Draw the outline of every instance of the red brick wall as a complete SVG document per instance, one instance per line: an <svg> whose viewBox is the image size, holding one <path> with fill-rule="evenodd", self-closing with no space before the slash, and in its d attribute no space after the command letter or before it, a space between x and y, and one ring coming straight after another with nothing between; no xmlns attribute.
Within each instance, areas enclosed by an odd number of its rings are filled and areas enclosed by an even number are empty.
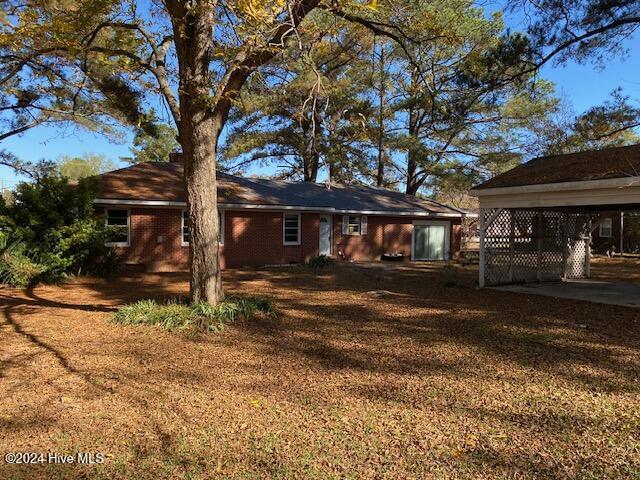
<svg viewBox="0 0 640 480"><path fill-rule="evenodd" d="M225 244L224 251L225 267L256 266L271 264L303 263L318 254L319 244L319 213L301 213L301 245L283 245L283 212L245 211L225 211Z"/></svg>
<svg viewBox="0 0 640 480"><path fill-rule="evenodd" d="M224 244L220 246L222 268L229 268L245 266L259 266L270 264L303 263L318 254L319 242L319 213L301 213L301 245L284 245L282 223L283 213L279 212L249 211L226 211L224 215ZM140 265L150 271L165 271L188 270L189 248L181 245L182 235L182 209L138 208L130 208L130 247L117 247L123 263L130 265ZM103 213L104 209L97 209L98 213Z"/></svg>
<svg viewBox="0 0 640 480"><path fill-rule="evenodd" d="M603 212L602 214L603 218L611 218L612 222L612 237L600 237L600 227L596 227L592 233L592 250L597 253L604 253L613 249L617 252L620 250L620 236L621 218L619 210L612 212Z"/></svg>
<svg viewBox="0 0 640 480"><path fill-rule="evenodd" d="M342 235L342 228L343 215L334 215L333 220L334 243L333 248L334 256L352 261L378 260L383 253L400 253L411 259L411 252L413 225L413 220L424 220L424 217L399 217L367 216L368 227L366 235ZM451 219L450 250L453 258L458 258L461 242L461 232L460 219Z"/></svg>
<svg viewBox="0 0 640 480"><path fill-rule="evenodd" d="M182 235L182 210L168 208L164 209L136 208L130 208L130 247L117 247L122 260L125 264L142 265L149 271L172 271L188 269L188 248L181 245Z"/></svg>
<svg viewBox="0 0 640 480"><path fill-rule="evenodd" d="M220 248L222 269L246 266L260 266L268 264L302 263L317 255L319 250L319 213L301 213L301 245L283 246L282 212L270 212L250 210L226 211L224 215L224 244ZM122 260L127 264L140 265L150 271L165 271L188 270L189 248L181 245L182 234L181 229L182 208L130 208L130 247L118 247ZM399 252L411 258L412 218L368 216L368 235L342 236L342 215L333 215L333 256L338 258L338 252L342 251L344 260L378 260L382 254ZM451 253L456 258L460 247L460 220L455 218L452 222L451 241Z"/></svg>

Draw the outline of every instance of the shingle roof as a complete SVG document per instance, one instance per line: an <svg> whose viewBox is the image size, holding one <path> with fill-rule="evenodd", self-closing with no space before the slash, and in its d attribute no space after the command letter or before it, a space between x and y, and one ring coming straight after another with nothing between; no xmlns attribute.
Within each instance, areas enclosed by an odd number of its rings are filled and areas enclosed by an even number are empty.
<svg viewBox="0 0 640 480"><path fill-rule="evenodd" d="M330 189L321 184L246 178L218 172L218 200L220 204L299 207L306 208L333 209L341 211L385 212L401 214L424 213L451 215L462 215L463 211L431 201L380 188L356 185L338 185L332 184ZM149 162L135 165L98 176L98 200L151 201L186 202L183 178L183 165L177 162Z"/></svg>
<svg viewBox="0 0 640 480"><path fill-rule="evenodd" d="M629 146L559 155L553 155L536 158L491 179L473 188L475 190L484 189L579 181L601 180L634 176L640 176L640 144Z"/></svg>

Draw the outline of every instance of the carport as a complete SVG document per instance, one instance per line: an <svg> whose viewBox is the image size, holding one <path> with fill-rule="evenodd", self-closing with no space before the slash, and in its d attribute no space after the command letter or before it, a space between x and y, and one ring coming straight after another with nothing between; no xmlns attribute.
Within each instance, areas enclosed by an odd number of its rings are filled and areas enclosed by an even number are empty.
<svg viewBox="0 0 640 480"><path fill-rule="evenodd" d="M588 152L540 157L523 164L473 188L471 194L478 197L480 208L480 264L479 283L481 287L512 284L590 278L590 235L598 226L604 212L640 210L640 144Z"/></svg>

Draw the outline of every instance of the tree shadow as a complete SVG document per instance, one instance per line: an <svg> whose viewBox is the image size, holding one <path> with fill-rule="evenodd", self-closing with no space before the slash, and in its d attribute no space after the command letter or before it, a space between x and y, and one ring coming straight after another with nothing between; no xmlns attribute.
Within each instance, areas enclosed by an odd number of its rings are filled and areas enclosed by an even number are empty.
<svg viewBox="0 0 640 480"><path fill-rule="evenodd" d="M37 350L3 356L0 360L0 379L4 379L6 370L28 367L36 358L44 355L51 357L64 374L57 375L49 369L42 374L48 376L45 383L59 391L52 399L51 393L34 392L34 399L40 404L62 401L66 395L73 399L77 394L85 398L116 397L144 412L144 418L157 439L159 448L165 456L170 457L175 451L178 439L165 424L160 412L156 412L145 398L149 391L149 386L143 372L136 370L128 374L121 370L114 375L109 369L78 368L60 348L25 328L18 319L22 315L37 313L39 307L73 309L89 312L111 312L113 308L95 309L95 305L71 304L46 299L32 294L27 298L5 297L0 308L4 333L14 334ZM74 478L81 472L91 473L92 466L80 465L13 465L3 464L0 469L0 478L58 478L66 472ZM55 416L45 416L40 412L34 416L30 409L21 409L9 418L0 418L0 428L7 434L29 431L56 424L59 419ZM194 384L200 383L202 378L183 371L165 372L166 377L183 384L186 379ZM7 387L6 393L11 395L11 389L24 394L24 388L30 389L30 377L19 374L20 381L13 388ZM157 453L152 450L134 452L140 461ZM69 386L68 378L78 378L83 386ZM156 389L155 395L163 395L162 390ZM62 388L56 383L61 380L65 381ZM108 344L100 344L104 349L109 350ZM83 353L74 350L74 355Z"/></svg>
<svg viewBox="0 0 640 480"><path fill-rule="evenodd" d="M42 340L37 336L24 330L18 322L16 321L12 312L14 306L7 306L3 308L3 317L5 321L15 333L25 339L31 344L45 351L54 357L56 361L67 373L80 377L89 385L93 388L105 391L103 386L96 383L93 376L85 372L76 369L60 351L48 343Z"/></svg>
<svg viewBox="0 0 640 480"><path fill-rule="evenodd" d="M467 272L456 281L461 287L446 288L442 270L405 267L391 272L387 269L361 269L354 265L315 275L304 269L271 270L254 274L239 271L230 282L231 287L242 288L243 282L256 282L256 277L266 284L286 310L283 322L267 327L250 323L241 325L242 332L254 339L261 352L274 358L284 355L306 359L327 370L347 369L383 373L427 375L442 371L469 376L467 363L462 370L453 362L434 361L428 354L430 346L446 343L501 359L522 369L531 369L572 382L587 390L615 392L637 392L640 365L626 357L640 354L640 327L632 318L633 312L624 307L588 304L583 302L531 297L469 288L470 279ZM400 350L393 347L403 343L419 346L425 356L417 357L410 347ZM389 289L391 293L374 299L367 293L378 288ZM357 339L358 346L349 343L352 338ZM588 328L582 329L583 322L589 323ZM346 301L333 301L337 296Z"/></svg>
<svg viewBox="0 0 640 480"><path fill-rule="evenodd" d="M432 403L427 388L435 388L438 400L444 395L438 383L484 385L499 389L501 364L519 381L531 374L531 382L552 379L544 388L560 385L589 392L638 393L640 333L630 309L474 289L474 270L457 272L430 265L392 269L343 265L316 272L303 268L226 271L225 287L228 292L273 295L282 317L239 322L222 335L207 337L197 344L185 343L184 353L168 361L153 356L161 356L163 343L181 341L166 334L152 345L138 344L132 327L120 347L120 337L100 345L116 366L110 373L100 365L82 370L52 343L26 329L18 314L35 311L38 306L94 312L96 305L67 303L56 298L73 295L74 284L52 296L36 291L23 298L1 297L6 328L54 359L70 375L89 380L86 386L100 395L116 395L143 413L164 458L174 458L178 437L162 416L163 411L148 404L150 394L162 399L184 425L194 421L171 401L165 389L167 382L200 389L219 388L215 374L190 372L190 361L209 361L217 368L233 369L234 379L224 386L233 395L259 392L302 404L309 399L316 405L326 402L339 407L344 398L353 397L367 406L375 402L379 408L396 403L407 411L428 407L479 419L488 419L544 435L577 432L596 427L588 416L504 407L505 411L477 408L475 401L464 398L464 391L452 392L456 404ZM111 312L117 303L145 298L161 298L185 291L185 275L126 277L110 284L97 282L84 285L100 303L101 312ZM500 470L553 477L563 473L551 460L516 454L510 457L490 444L481 444L465 452L463 460L479 469L485 466ZM320 392L324 382L342 382L337 398L326 398ZM137 462L158 453L136 449L134 456ZM129 357L143 365L121 366L118 355ZM12 368L30 359L24 355L2 366Z"/></svg>

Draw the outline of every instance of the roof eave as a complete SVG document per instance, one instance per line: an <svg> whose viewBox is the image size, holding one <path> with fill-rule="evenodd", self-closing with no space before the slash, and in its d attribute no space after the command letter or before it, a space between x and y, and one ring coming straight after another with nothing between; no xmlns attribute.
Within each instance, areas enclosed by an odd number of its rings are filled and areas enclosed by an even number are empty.
<svg viewBox="0 0 640 480"><path fill-rule="evenodd" d="M621 188L640 185L640 176L623 177L597 180L592 180L536 184L532 184L517 186L512 186L488 188L482 188L481 185L470 190L470 195L477 197L501 195L508 195L522 193L536 193L560 191L576 191L606 188Z"/></svg>
<svg viewBox="0 0 640 480"><path fill-rule="evenodd" d="M338 214L353 214L368 215L391 216L445 217L456 218L472 216L463 212L440 212L423 210L419 211L406 210L400 211L375 210L355 209L338 209L331 207L321 207L290 205L269 205L249 204L219 203L218 206L223 209L234 210L232 209L245 210L243 209L270 211L308 211ZM98 206L120 205L146 207L163 207L186 208L186 202L182 201L149 200L96 198L93 203Z"/></svg>

